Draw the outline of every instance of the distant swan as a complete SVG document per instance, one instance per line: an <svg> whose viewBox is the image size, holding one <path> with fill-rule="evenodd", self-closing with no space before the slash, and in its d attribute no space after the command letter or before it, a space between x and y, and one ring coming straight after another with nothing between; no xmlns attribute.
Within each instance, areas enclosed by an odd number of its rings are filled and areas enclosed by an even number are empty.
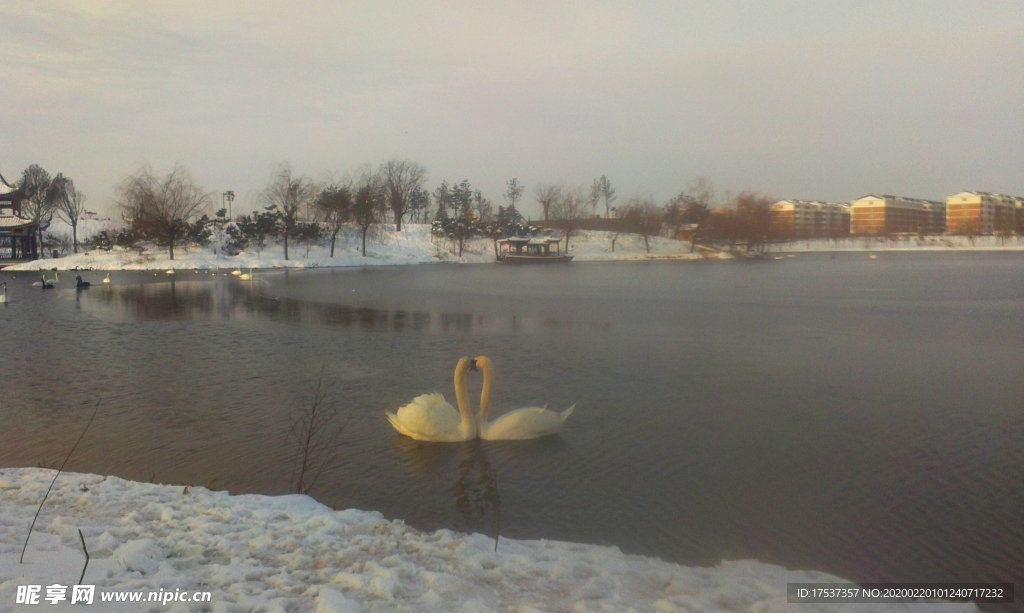
<svg viewBox="0 0 1024 613"><path fill-rule="evenodd" d="M176 274L174 269L169 269L165 271L165 274L170 275Z"/></svg>
<svg viewBox="0 0 1024 613"><path fill-rule="evenodd" d="M239 276L242 275L240 268L236 268L236 270L231 272L231 274L235 276Z"/></svg>
<svg viewBox="0 0 1024 613"><path fill-rule="evenodd" d="M105 284L107 284L111 283L110 274L109 272L108 272L102 282Z"/></svg>
<svg viewBox="0 0 1024 613"><path fill-rule="evenodd" d="M243 274L239 274L239 279L242 280L251 280L252 278L252 269L250 268L248 273Z"/></svg>
<svg viewBox="0 0 1024 613"><path fill-rule="evenodd" d="M537 407L530 407L518 409L506 413L492 422L487 422L487 411L489 407L491 388L493 381L493 367L490 359L484 356L479 356L473 362L470 368L483 370L484 381L481 396L477 427L482 440L527 440L557 433L562 425L575 409L575 405L560 413Z"/></svg>
<svg viewBox="0 0 1024 613"><path fill-rule="evenodd" d="M392 426L400 433L416 440L438 442L460 442L475 439L477 435L476 421L467 397L465 375L471 364L471 359L464 357L459 360L455 373L455 388L458 407L458 411L448 403L440 393L426 394L417 397L410 403L398 409L397 413L386 412L387 417Z"/></svg>

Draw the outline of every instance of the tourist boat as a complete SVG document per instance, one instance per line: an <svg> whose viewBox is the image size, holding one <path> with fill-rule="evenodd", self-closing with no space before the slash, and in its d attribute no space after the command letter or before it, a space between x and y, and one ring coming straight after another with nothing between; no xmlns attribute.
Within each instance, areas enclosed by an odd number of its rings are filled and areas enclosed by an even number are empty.
<svg viewBox="0 0 1024 613"><path fill-rule="evenodd" d="M497 258L499 262L510 263L549 263L568 262L572 260L573 256L562 253L560 249L560 240L546 237L531 238L527 237L513 237L497 241L499 251Z"/></svg>

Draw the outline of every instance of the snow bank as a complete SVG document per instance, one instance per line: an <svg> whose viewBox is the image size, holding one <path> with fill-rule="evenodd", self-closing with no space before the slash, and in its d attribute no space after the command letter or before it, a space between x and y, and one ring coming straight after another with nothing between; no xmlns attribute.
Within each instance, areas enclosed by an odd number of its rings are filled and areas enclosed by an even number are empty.
<svg viewBox="0 0 1024 613"><path fill-rule="evenodd" d="M154 247L141 252L116 248L110 252L87 250L55 259L47 258L10 266L4 270L71 270L76 269L99 270L136 270L252 268L303 268L415 264L443 262L460 263L495 263L493 240L486 238L475 238L467 242L460 257L456 245L431 236L429 224L406 224L401 232L394 231L393 226L383 226L367 239L367 257L361 255L361 239L352 232L339 236L334 258L330 257L329 247L314 246L307 251L304 245L290 243L289 260L285 260L282 245L269 245L261 252L249 251L233 256L213 252L213 248L193 249L176 248L175 259L171 262L167 249ZM689 254L689 243L656 237L650 238L651 254L647 253L641 238L634 235L621 235L616 242L615 252L611 250L612 233L584 231L570 239L571 252L577 261L635 260L658 259L700 259L700 254ZM80 236L90 236L80 231Z"/></svg>
<svg viewBox="0 0 1024 613"><path fill-rule="evenodd" d="M977 611L973 605L790 605L785 602L786 582L834 582L840 579L817 572L793 571L752 561L726 562L716 568L689 568L649 558L625 555L615 548L558 542L501 540L498 553L489 537L448 532L422 533L376 513L353 510L334 511L305 496L231 495L200 488L139 483L98 475L62 473L42 510L22 565L17 562L32 517L55 472L49 469L0 468L0 612L27 609L15 603L18 585L76 585L84 560L77 530L82 530L92 557L83 584L95 584L98 611L160 610L369 612L374 611L759 611L831 611L846 613L873 611ZM159 591L211 591L210 603L172 603L165 606L98 602L100 593L120 590ZM41 609L57 611L78 605L43 603Z"/></svg>

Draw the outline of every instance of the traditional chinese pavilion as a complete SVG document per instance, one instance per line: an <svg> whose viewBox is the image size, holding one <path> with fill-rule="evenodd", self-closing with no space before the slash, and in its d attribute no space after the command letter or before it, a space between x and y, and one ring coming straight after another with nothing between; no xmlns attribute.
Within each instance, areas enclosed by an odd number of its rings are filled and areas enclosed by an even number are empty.
<svg viewBox="0 0 1024 613"><path fill-rule="evenodd" d="M4 260L27 259L38 259L37 230L37 224L30 219L21 217L21 206L25 196L24 190L8 183L0 173L0 263Z"/></svg>

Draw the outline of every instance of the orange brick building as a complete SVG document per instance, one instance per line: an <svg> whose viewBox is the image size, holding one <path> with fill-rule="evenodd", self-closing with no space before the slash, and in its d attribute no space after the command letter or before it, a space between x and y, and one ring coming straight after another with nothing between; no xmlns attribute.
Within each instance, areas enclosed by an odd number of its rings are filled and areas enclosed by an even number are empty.
<svg viewBox="0 0 1024 613"><path fill-rule="evenodd" d="M1002 231L1006 232L1021 231L1024 224L1024 198L984 192L964 191L948 197L946 202L947 212L947 231L961 234L989 234Z"/></svg>
<svg viewBox="0 0 1024 613"><path fill-rule="evenodd" d="M850 202L850 233L854 235L881 235L903 233L941 234L945 231L946 219L946 204L941 202L887 195L875 195L871 194Z"/></svg>
<svg viewBox="0 0 1024 613"><path fill-rule="evenodd" d="M822 238L844 236L850 234L850 205L842 203L788 199L773 203L770 208L770 223L773 236L789 238Z"/></svg>

